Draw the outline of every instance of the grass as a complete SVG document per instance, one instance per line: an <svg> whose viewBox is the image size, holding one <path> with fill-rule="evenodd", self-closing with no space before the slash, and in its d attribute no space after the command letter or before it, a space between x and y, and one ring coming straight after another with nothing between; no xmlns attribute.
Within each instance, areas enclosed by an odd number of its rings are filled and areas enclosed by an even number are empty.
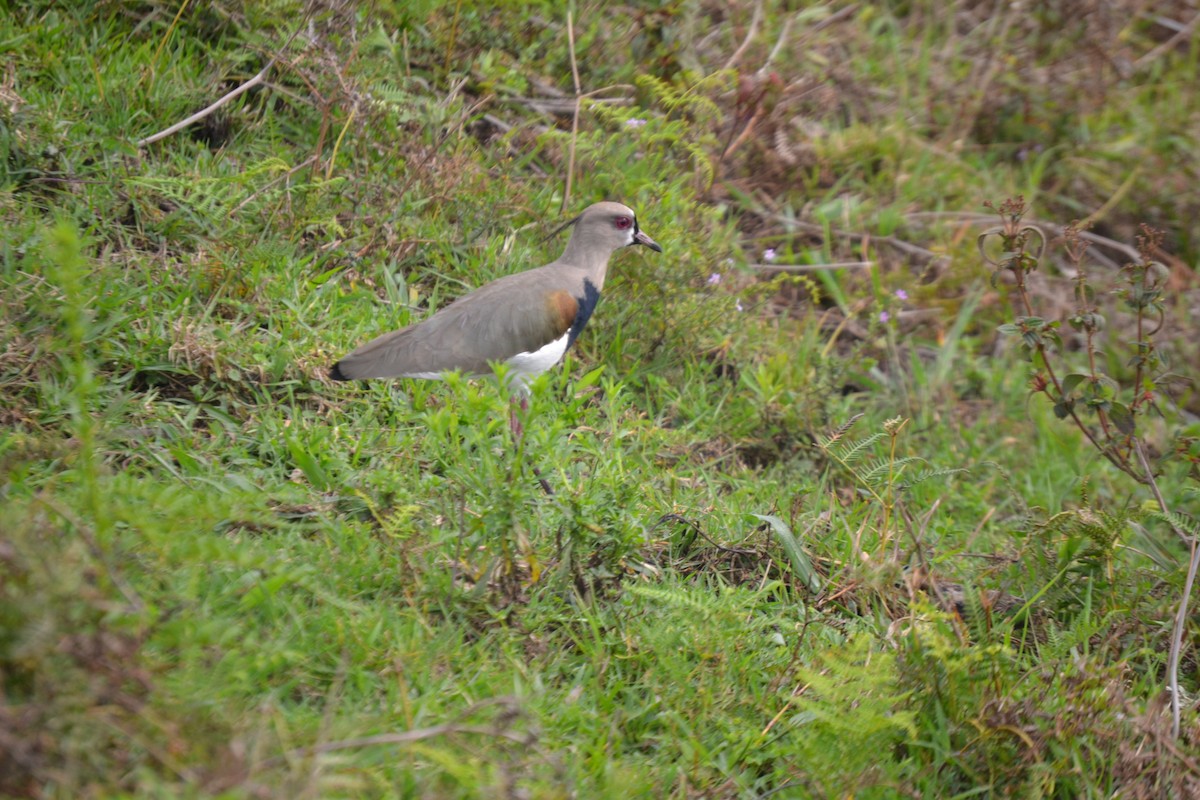
<svg viewBox="0 0 1200 800"><path fill-rule="evenodd" d="M1164 694L1172 619L1184 586L1187 553L1136 480L1114 469L1029 386L1029 366L996 328L1013 314L974 247L983 202L1022 193L1047 224L1092 217L1096 282L1115 277L1143 220L1165 230L1159 253L1174 282L1157 342L1180 378L1156 383L1164 415L1138 417L1164 492L1185 527L1196 519L1194 345L1185 321L1195 277L1195 37L1150 56L1169 34L1130 3L1089 4L1080 18L919 2L804 9L647 2L618 15L577 6L573 22L584 99L576 136L567 22L556 4L211 4L111 3L26 5L0 16L0 40L11 45L0 84L0 422L0 794L7 796L1184 797L1197 791L1196 625L1186 628L1178 738ZM555 223L603 196L628 201L666 253L618 253L599 310L565 364L534 383L523 442L512 441L509 400L493 381L330 383L324 369L358 342L422 317L473 286L556 257ZM1071 315L1070 260L1054 245L1029 284L1049 319ZM275 56L268 80L193 127L140 149L135 145L255 76ZM1133 374L1119 355L1129 318L1108 305L1100 362L1119 381ZM1065 334L1064 359L1081 364L1087 348ZM543 495L533 465L556 489Z"/></svg>

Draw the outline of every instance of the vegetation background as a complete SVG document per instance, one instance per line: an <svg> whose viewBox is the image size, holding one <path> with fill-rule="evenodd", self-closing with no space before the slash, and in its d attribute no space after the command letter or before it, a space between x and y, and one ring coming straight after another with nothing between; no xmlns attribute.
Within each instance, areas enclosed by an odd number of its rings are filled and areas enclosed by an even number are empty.
<svg viewBox="0 0 1200 800"><path fill-rule="evenodd" d="M437 2L433 1L0 2L0 795L16 797L1200 797L1196 616L1187 613L1189 549L1198 531L1197 260L1200 255L1200 9L1193 0L1067 0L1055 3L892 1ZM343 352L493 278L552 260L564 243L545 236L590 201L626 201L666 253L618 253L602 305L566 365L536 383L522 443L510 439L507 399L493 382L331 384L324 371ZM1036 224L1046 240L1000 239L999 222ZM242 87L243 91L181 131L155 136ZM1020 195L1029 209L999 216L984 205ZM1050 362L1066 377L1057 395L1046 383ZM535 464L556 490L544 496L532 474Z"/></svg>

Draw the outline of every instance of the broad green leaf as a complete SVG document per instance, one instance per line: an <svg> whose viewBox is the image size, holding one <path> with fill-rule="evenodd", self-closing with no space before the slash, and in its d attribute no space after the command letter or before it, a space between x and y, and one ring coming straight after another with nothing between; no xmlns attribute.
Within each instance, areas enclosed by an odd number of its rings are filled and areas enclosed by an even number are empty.
<svg viewBox="0 0 1200 800"><path fill-rule="evenodd" d="M797 575L813 593L820 592L821 582L820 576L817 572L787 523L777 516L769 515L751 514L756 518L766 523L770 526L775 537L786 553L794 571Z"/></svg>

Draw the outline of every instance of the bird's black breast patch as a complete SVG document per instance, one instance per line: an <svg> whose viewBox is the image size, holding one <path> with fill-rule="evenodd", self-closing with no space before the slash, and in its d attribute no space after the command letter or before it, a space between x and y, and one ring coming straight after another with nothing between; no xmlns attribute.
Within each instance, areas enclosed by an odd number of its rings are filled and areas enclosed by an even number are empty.
<svg viewBox="0 0 1200 800"><path fill-rule="evenodd" d="M578 305L575 318L570 328L567 348L570 348L589 320L600 298L600 292L591 281L585 280L583 296L575 298Z"/></svg>

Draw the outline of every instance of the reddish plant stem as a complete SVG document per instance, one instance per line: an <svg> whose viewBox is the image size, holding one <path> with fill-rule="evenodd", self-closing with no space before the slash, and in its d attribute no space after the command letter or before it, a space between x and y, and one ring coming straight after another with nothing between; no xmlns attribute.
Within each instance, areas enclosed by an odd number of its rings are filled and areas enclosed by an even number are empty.
<svg viewBox="0 0 1200 800"><path fill-rule="evenodd" d="M1109 447L1099 441L1094 434L1078 415L1073 407L1065 404L1066 399L1060 382L1047 356L1045 347L1039 339L1036 347L1049 378L1054 387L1056 395L1043 388L1042 390L1053 403L1063 402L1072 420L1079 429L1089 440L1093 446L1115 466L1141 483L1146 483L1145 478L1132 468L1126 459L1118 457ZM1013 271L1016 277L1016 289L1028 316L1034 316L1032 306L1025 288L1023 269L1018 269ZM1105 426L1106 437L1111 441L1107 426ZM1106 420L1101 416L1102 424Z"/></svg>

